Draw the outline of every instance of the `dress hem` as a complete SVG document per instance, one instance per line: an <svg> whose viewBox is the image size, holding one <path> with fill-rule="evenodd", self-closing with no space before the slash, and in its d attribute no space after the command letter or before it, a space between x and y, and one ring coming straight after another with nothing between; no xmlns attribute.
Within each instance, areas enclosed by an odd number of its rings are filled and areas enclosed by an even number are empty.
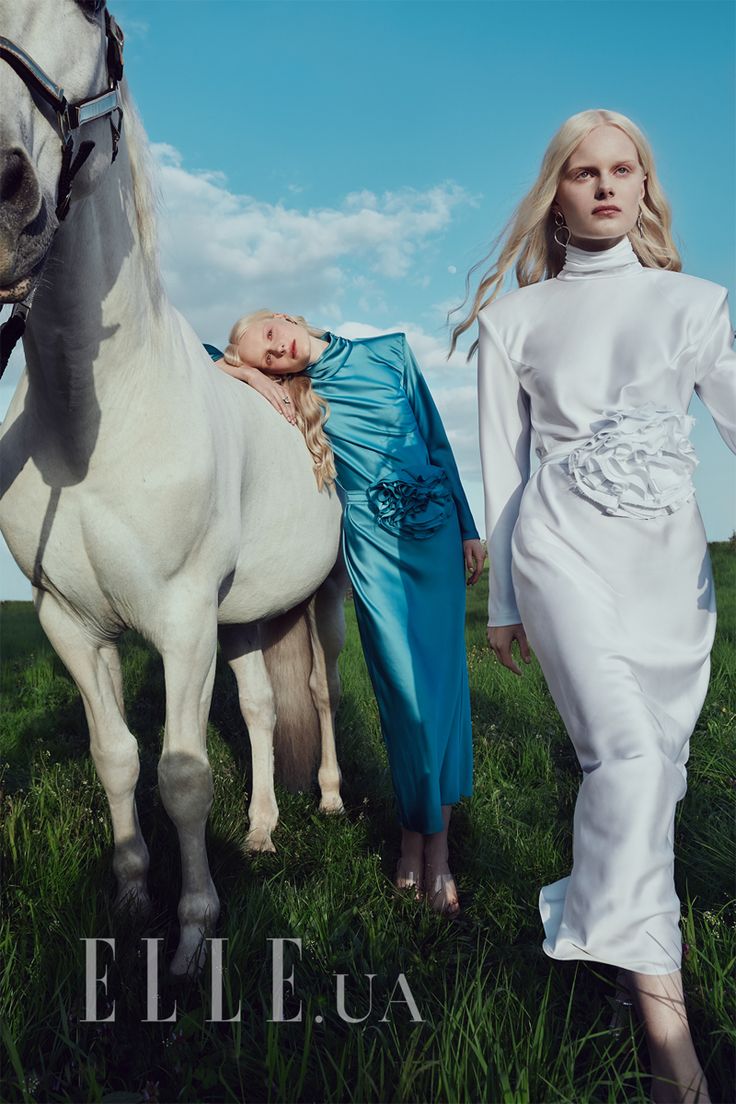
<svg viewBox="0 0 736 1104"><path fill-rule="evenodd" d="M427 829L423 827L417 828L411 827L403 822L399 815L399 823L401 827L408 831L419 832L424 835L434 834L438 832L444 831L444 825L442 822L439 827L432 829ZM456 805L464 798L473 796L473 790L469 792L463 792L460 796L453 800L440 800L440 805Z"/></svg>
<svg viewBox="0 0 736 1104"><path fill-rule="evenodd" d="M645 968L639 963L634 965L606 958L593 957L581 949L579 954L557 955L548 948L548 940L543 940L542 949L546 956L556 961L582 961L592 964L605 965L628 971L654 976L665 976L675 973L681 972L681 967L677 967L673 970Z"/></svg>
<svg viewBox="0 0 736 1104"><path fill-rule="evenodd" d="M542 944L542 949L547 956L558 961L582 961L612 966L621 969L654 976L661 976L681 972L681 960L673 969L671 965L656 967L649 963L625 961L593 954L573 943L569 938L565 938L566 953L556 953L552 949L562 922L566 893L570 879L569 875L542 888L539 893L538 904L539 911L546 937ZM544 891L550 891L547 896Z"/></svg>

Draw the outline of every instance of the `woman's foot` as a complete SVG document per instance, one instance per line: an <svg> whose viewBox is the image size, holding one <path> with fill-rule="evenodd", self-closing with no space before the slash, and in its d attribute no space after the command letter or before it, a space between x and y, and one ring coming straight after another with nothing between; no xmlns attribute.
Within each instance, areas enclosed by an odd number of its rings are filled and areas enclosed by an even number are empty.
<svg viewBox="0 0 736 1104"><path fill-rule="evenodd" d="M402 827L401 855L397 863L394 885L396 889L403 890L412 889L415 900L419 900L423 897L424 883L423 879L424 867L424 836L420 833L411 831Z"/></svg>
<svg viewBox="0 0 736 1104"><path fill-rule="evenodd" d="M441 808L444 824L443 831L424 836L424 874L425 896L431 908L437 912L451 919L459 916L460 908L456 885L448 864L448 831L452 806L444 804Z"/></svg>
<svg viewBox="0 0 736 1104"><path fill-rule="evenodd" d="M422 900L424 888L420 862L400 858L397 863L394 884L395 888L400 891L413 890L413 896L415 900Z"/></svg>
<svg viewBox="0 0 736 1104"><path fill-rule="evenodd" d="M424 882L426 889L426 899L433 910L452 920L460 914L460 906L455 881L446 863L442 864L446 869L434 867L426 861L424 872Z"/></svg>

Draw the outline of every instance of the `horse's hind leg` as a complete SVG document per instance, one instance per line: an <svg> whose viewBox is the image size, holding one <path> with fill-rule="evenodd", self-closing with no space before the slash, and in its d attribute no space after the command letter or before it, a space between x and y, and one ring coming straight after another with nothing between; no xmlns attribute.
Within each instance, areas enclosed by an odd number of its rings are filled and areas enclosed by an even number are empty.
<svg viewBox="0 0 736 1104"><path fill-rule="evenodd" d="M252 793L249 808L249 830L245 844L246 849L252 851L276 851L270 836L278 822L279 812L274 789L274 768L273 735L276 715L273 690L263 656L258 626L253 625L220 625L219 638L223 654L234 673L237 681L241 712L247 726L251 745L252 763Z"/></svg>
<svg viewBox="0 0 736 1104"><path fill-rule="evenodd" d="M76 619L51 593L34 590L34 599L41 623L50 641L76 683L81 695L89 728L91 753L109 803L114 842L113 868L118 884L116 907L126 901L145 913L150 905L146 888L149 854L140 829L135 801L135 789L139 774L139 762L137 742L128 729L122 715L122 682L117 648L109 644L101 645L90 639Z"/></svg>
<svg viewBox="0 0 736 1104"><path fill-rule="evenodd" d="M335 719L341 691L338 667L338 658L345 639L344 597L347 584L347 574L340 558L333 570L310 601L306 612L312 651L312 667L309 684L312 697L319 719L321 738L321 759L318 775L321 796L320 811L330 813L342 812L344 808L340 793L341 773L338 764L335 741Z"/></svg>

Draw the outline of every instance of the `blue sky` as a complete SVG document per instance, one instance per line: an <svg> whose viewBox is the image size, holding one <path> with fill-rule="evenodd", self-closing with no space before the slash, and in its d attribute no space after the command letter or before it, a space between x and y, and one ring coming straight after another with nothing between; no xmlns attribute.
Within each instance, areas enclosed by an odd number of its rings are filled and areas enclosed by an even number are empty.
<svg viewBox="0 0 736 1104"><path fill-rule="evenodd" d="M204 339L218 343L237 314L259 305L294 311L350 335L401 328L407 331L445 419L476 518L482 530L481 489L477 457L473 365L444 361L446 309L462 300L465 272L484 252L534 178L546 143L565 117L586 107L609 107L631 116L651 138L661 179L670 199L685 270L725 285L736 296L735 7L729 2L611 2L597 6L580 1L462 0L342 0L338 2L211 0L111 0L110 6L126 33L126 73L158 162L162 197L162 262L170 294ZM695 474L699 500L710 539L725 539L735 526L733 462L704 408L695 401L693 440L702 461ZM28 595L6 555L0 566L0 597ZM3 411L19 367L18 356L0 393Z"/></svg>

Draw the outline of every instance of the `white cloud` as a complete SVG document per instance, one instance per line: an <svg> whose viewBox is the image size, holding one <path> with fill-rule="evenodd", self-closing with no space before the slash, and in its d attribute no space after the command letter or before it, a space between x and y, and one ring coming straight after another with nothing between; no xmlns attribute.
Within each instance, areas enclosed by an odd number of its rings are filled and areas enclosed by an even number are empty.
<svg viewBox="0 0 736 1104"><path fill-rule="evenodd" d="M236 317L250 309L265 306L295 311L324 324L338 324L348 301L359 303L366 312L385 309L386 285L409 277L419 281L427 277L418 264L422 252L449 226L454 208L474 201L461 187L449 182L422 191L408 188L380 194L364 190L348 194L339 206L303 209L295 206L296 192L286 201L272 203L230 191L223 173L188 170L176 148L161 143L153 145L164 202L161 226L163 267L171 297L202 335L220 341Z"/></svg>

